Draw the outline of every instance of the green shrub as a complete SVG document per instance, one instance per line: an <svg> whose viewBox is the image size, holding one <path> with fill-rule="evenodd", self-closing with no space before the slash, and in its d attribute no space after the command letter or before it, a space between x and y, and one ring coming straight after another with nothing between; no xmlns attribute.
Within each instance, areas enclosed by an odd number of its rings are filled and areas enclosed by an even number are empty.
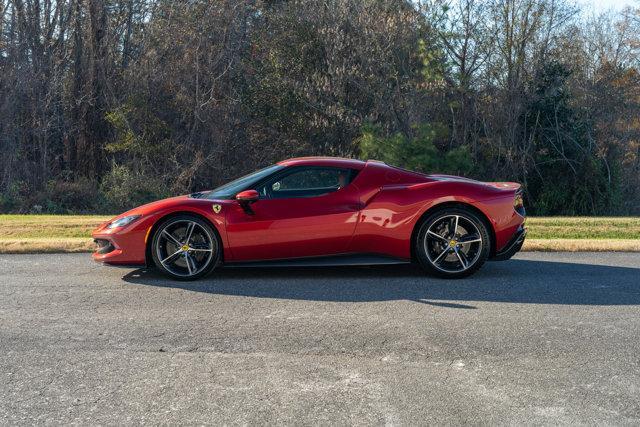
<svg viewBox="0 0 640 427"><path fill-rule="evenodd" d="M20 198L21 188L24 187L24 182L18 181L13 183L4 191L0 195L0 213L8 213L17 211L20 207Z"/></svg>
<svg viewBox="0 0 640 427"><path fill-rule="evenodd" d="M80 179L75 181L50 181L47 185L42 198L41 204L33 204L30 210L36 213L42 212L64 214L94 212L100 201L100 196L96 182L85 179ZM36 206L41 206L40 210Z"/></svg>
<svg viewBox="0 0 640 427"><path fill-rule="evenodd" d="M48 181L44 187L38 190L32 189L23 182L17 182L0 195L0 212L5 213L15 212L21 213L77 214L94 212L100 204L100 195L96 183L87 179L80 179L75 181L57 180Z"/></svg>
<svg viewBox="0 0 640 427"><path fill-rule="evenodd" d="M361 135L356 141L362 159L376 159L391 165L427 173L469 174L473 169L473 159L470 151L467 146L461 146L446 151L436 148L435 141L445 140L447 136L447 130L445 126L440 124L424 124L414 127L414 136L407 136L399 132L389 136L380 135L380 131L378 127L371 125L364 126Z"/></svg>
<svg viewBox="0 0 640 427"><path fill-rule="evenodd" d="M130 209L136 206L167 197L168 197L168 189L160 179L143 175L132 171L127 166L121 165L113 164L112 168L104 177L100 189L103 196L105 204L103 210L110 212L118 212Z"/></svg>

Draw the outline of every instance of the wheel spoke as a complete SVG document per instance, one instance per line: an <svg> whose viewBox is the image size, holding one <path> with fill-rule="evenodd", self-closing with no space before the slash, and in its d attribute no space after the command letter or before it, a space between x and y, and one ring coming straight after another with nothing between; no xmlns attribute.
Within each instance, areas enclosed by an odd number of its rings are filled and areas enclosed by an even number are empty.
<svg viewBox="0 0 640 427"><path fill-rule="evenodd" d="M195 223L194 222L190 222L187 227L186 236L184 244L187 245L188 245L192 235L193 231L195 227Z"/></svg>
<svg viewBox="0 0 640 427"><path fill-rule="evenodd" d="M473 243L482 241L479 235L477 234L470 234L465 236L458 239L458 243L465 244Z"/></svg>
<svg viewBox="0 0 640 427"><path fill-rule="evenodd" d="M430 230L427 233L430 235L435 237L443 241L448 242L448 239Z"/></svg>
<svg viewBox="0 0 640 427"><path fill-rule="evenodd" d="M160 261L163 265L164 264L171 259L175 257L183 251L179 250L178 250L164 259Z"/></svg>
<svg viewBox="0 0 640 427"><path fill-rule="evenodd" d="M189 274L190 275L194 274L193 273L193 269L191 263L191 259L188 254L188 253L185 252L184 254L185 262L186 263Z"/></svg>
<svg viewBox="0 0 640 427"><path fill-rule="evenodd" d="M457 232L459 220L459 216L456 215L455 218L453 230L452 234L452 238L455 238Z"/></svg>
<svg viewBox="0 0 640 427"><path fill-rule="evenodd" d="M456 249L455 253L457 256L463 268L463 269L467 269L468 264L466 258L465 254L457 250Z"/></svg>
<svg viewBox="0 0 640 427"><path fill-rule="evenodd" d="M196 260L189 254L188 253L188 258L192 266L194 273L194 274L198 272L199 270L199 269L196 264Z"/></svg>
<svg viewBox="0 0 640 427"><path fill-rule="evenodd" d="M436 264L442 259L444 255L448 254L451 251L449 250L451 249L447 248L433 261L435 265Z"/></svg>
<svg viewBox="0 0 640 427"><path fill-rule="evenodd" d="M213 250L214 249L204 248L192 248L194 247L190 248L190 251L195 252L212 252Z"/></svg>
<svg viewBox="0 0 640 427"><path fill-rule="evenodd" d="M162 231L162 235L166 236L167 237L171 240L178 246L182 246L182 244L172 235L166 230L166 229Z"/></svg>
<svg viewBox="0 0 640 427"><path fill-rule="evenodd" d="M209 242L195 242L189 245L191 249L201 249L208 250L212 249L208 243Z"/></svg>

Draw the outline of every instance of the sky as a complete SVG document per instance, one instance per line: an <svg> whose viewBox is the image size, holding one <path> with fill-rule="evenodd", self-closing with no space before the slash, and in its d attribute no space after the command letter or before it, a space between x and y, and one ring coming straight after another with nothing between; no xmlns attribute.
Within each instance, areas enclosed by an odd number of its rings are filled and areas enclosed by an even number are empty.
<svg viewBox="0 0 640 427"><path fill-rule="evenodd" d="M622 10L626 6L640 6L640 1L628 0L578 0L578 2L592 9L596 12L603 12L611 9L614 10Z"/></svg>

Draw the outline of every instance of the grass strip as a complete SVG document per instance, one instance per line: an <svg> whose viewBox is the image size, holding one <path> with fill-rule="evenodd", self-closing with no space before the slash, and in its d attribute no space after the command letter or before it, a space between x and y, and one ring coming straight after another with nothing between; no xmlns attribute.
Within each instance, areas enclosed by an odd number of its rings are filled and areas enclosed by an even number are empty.
<svg viewBox="0 0 640 427"><path fill-rule="evenodd" d="M535 239L640 239L640 217L529 217L526 222L528 229L528 238Z"/></svg>
<svg viewBox="0 0 640 427"><path fill-rule="evenodd" d="M10 238L0 238L0 254L22 254L45 253L69 253L92 252L95 246L92 240L85 237L79 238L20 238L16 239Z"/></svg>
<svg viewBox="0 0 640 427"><path fill-rule="evenodd" d="M527 239L523 248L525 252L537 251L550 252L640 252L640 240L634 239Z"/></svg>

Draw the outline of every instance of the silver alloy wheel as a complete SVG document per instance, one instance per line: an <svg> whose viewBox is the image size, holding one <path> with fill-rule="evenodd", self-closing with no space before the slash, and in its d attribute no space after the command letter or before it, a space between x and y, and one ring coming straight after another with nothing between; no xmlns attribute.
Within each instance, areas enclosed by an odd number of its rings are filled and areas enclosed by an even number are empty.
<svg viewBox="0 0 640 427"><path fill-rule="evenodd" d="M479 229L472 220L462 215L445 215L436 219L430 226L425 235L423 244L426 255L434 268L447 273L462 273L472 267L481 255L483 242Z"/></svg>
<svg viewBox="0 0 640 427"><path fill-rule="evenodd" d="M182 277L188 277L195 276L209 266L217 251L217 241L213 239L208 230L197 222L187 219L170 222L162 227L159 232L155 247L157 258L165 269L172 274Z"/></svg>

